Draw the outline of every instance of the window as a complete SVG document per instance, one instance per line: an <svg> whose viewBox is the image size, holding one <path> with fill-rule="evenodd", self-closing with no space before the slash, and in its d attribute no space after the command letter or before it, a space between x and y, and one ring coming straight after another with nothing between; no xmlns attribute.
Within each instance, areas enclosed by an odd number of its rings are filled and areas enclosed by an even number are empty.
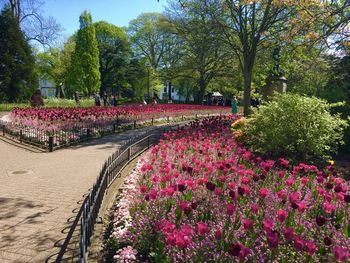
<svg viewBox="0 0 350 263"><path fill-rule="evenodd" d="M174 87L172 87L172 91L170 92L174 93L175 91Z"/></svg>
<svg viewBox="0 0 350 263"><path fill-rule="evenodd" d="M167 87L165 85L164 90L165 94L167 91Z"/></svg>

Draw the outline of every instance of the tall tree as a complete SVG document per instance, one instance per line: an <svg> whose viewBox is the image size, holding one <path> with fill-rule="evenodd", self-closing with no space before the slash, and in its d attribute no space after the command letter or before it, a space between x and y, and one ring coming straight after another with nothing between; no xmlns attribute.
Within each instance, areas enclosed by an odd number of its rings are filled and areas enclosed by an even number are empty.
<svg viewBox="0 0 350 263"><path fill-rule="evenodd" d="M40 0L0 0L0 4L9 6L12 13L14 17L15 17L26 37L27 41L33 41L40 44L44 46L50 46L57 40L60 35L61 27L54 17L50 16L44 16L41 8L44 4L44 1Z"/></svg>
<svg viewBox="0 0 350 263"><path fill-rule="evenodd" d="M80 28L77 33L76 37L76 41L75 50L73 54L72 60L71 71L74 72L75 77L73 81L73 85L76 90L82 92L86 94L91 94L99 91L100 85L99 58L99 54L97 42L96 37L95 28L92 22L91 14L85 10L81 15L79 20L80 22Z"/></svg>
<svg viewBox="0 0 350 263"><path fill-rule="evenodd" d="M103 21L99 21L101 22L94 23L99 52L99 68L101 76L101 92L106 91L110 93L119 93L126 84L126 78L125 76L128 65L128 61L130 56L130 46L126 32L121 28Z"/></svg>
<svg viewBox="0 0 350 263"><path fill-rule="evenodd" d="M34 71L35 61L30 47L25 39L23 34L16 19L13 15L10 9L5 7L0 16L0 56L1 60L0 65L0 100L7 100L11 102L23 100L30 98L31 94L38 86L36 75Z"/></svg>

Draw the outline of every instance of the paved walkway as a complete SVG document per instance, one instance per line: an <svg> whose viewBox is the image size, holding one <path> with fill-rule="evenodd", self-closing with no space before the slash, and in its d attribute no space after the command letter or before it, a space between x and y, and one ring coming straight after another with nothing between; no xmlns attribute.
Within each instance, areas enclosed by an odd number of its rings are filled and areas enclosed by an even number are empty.
<svg viewBox="0 0 350 263"><path fill-rule="evenodd" d="M103 162L113 153L120 144L139 133L140 130L132 130L118 135L112 135L77 146L48 153L36 153L8 144L0 139L0 262L53 262L57 255L77 211L83 198L95 181ZM148 127L141 130L152 129Z"/></svg>

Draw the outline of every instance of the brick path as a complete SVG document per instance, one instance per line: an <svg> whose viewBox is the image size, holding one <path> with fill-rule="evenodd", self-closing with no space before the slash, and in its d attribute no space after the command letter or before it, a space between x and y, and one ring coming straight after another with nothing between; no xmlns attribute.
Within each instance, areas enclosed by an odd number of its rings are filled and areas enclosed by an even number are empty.
<svg viewBox="0 0 350 263"><path fill-rule="evenodd" d="M0 263L15 262L50 262L54 261L72 222L82 199L94 182L104 161L112 154L121 143L137 134L141 130L132 130L122 134L109 136L77 146L66 149L54 151L53 153L36 153L8 144L0 139ZM143 128L147 130L152 128Z"/></svg>

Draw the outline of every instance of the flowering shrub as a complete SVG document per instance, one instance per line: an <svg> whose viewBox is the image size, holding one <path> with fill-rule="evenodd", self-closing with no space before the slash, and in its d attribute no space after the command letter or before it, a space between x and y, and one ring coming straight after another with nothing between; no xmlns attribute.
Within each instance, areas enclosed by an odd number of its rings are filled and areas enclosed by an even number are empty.
<svg viewBox="0 0 350 263"><path fill-rule="evenodd" d="M254 151L270 156L275 157L283 156L298 161L310 160L314 158L329 158L329 154L335 152L339 144L343 143L342 138L344 129L347 125L346 121L341 119L338 115L331 115L330 110L332 105L320 99L301 96L296 94L276 94L273 101L261 106L253 111L251 118L247 119L247 124L244 129L244 133L247 137L247 142Z"/></svg>
<svg viewBox="0 0 350 263"><path fill-rule="evenodd" d="M162 262L233 262L237 261L260 262L325 262L348 261L350 249L349 229L350 201L349 184L337 175L330 164L323 171L312 165L301 163L293 167L285 158L276 162L255 157L235 141L230 130L231 117L208 119L168 133L165 140L152 148L140 162L138 167L126 181L122 198L114 215L114 232L111 238L119 244L115 260L123 260L122 255L126 254L125 259L136 257L135 261Z"/></svg>

